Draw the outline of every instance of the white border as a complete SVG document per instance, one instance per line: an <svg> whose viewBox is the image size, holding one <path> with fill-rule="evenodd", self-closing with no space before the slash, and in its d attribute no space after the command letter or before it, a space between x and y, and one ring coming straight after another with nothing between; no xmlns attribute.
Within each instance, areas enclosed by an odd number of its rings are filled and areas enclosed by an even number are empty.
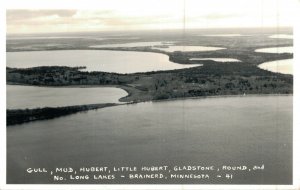
<svg viewBox="0 0 300 190"><path fill-rule="evenodd" d="M300 110L300 98L299 100L300 92L300 85L299 87L300 79L300 64L299 66L300 60L300 27L299 20L297 23L297 18L300 18L300 1L297 1L295 6L294 19L294 63L293 61L294 66L293 70L294 74L294 100L293 104L294 108L293 111L293 164L294 164L293 168L294 184L297 188L298 189L300 189L300 138L299 140L300 134L300 120L299 116Z"/></svg>
<svg viewBox="0 0 300 190"><path fill-rule="evenodd" d="M6 15L5 9L3 12L1 7L0 16L0 21L1 25L0 28L0 35L1 39L0 44L0 49L1 53L0 60L1 65L0 76L1 86L0 91L1 89L0 96L1 96L0 101L1 101L0 105L2 105L0 111L1 118L0 121L0 189L2 190L2 187L4 183L5 185L6 161L6 84L5 86L6 80L6 58L5 54L6 50L5 44L6 45L5 39L6 33L6 29L5 31L6 26L5 13ZM0 5L2 8L3 6Z"/></svg>
<svg viewBox="0 0 300 190"><path fill-rule="evenodd" d="M293 130L294 140L293 145L294 149L293 153L294 167L294 185L287 185L289 186L282 185L278 186L272 185L196 185L6 185L6 121L6 77L5 73L6 61L6 49L5 45L6 41L6 9L83 9L97 9L97 7L101 8L101 6L94 6L99 4L99 0L7 0L2 0L0 5L1 9L0 15L1 31L1 40L0 46L1 54L0 58L2 70L0 75L1 79L1 104L0 135L0 190L11 189L88 189L163 189L241 189L266 189L264 190L273 189L300 189L300 147L299 145L300 141L299 136L300 138L300 118L296 116L300 111L300 98L299 100L300 90L299 82L300 78L300 36L300 28L299 24L300 12L300 0L292 0L295 4L295 10L291 10L291 19L293 19L295 24L294 27L294 132Z"/></svg>

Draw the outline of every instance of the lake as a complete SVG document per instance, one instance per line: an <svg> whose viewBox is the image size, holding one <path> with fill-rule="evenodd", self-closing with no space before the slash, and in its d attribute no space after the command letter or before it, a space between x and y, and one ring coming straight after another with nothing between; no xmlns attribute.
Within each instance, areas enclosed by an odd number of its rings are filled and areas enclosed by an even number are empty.
<svg viewBox="0 0 300 190"><path fill-rule="evenodd" d="M250 36L250 35L236 34L211 34L209 35L199 35L197 36L201 36L216 37L237 37Z"/></svg>
<svg viewBox="0 0 300 190"><path fill-rule="evenodd" d="M162 42L158 41L160 42L134 42L130 43L114 44L108 44L96 45L90 46L88 47L95 48L109 48L114 47L112 48L119 47L142 47L155 46L159 46L167 44L173 44L173 42Z"/></svg>
<svg viewBox="0 0 300 190"><path fill-rule="evenodd" d="M217 62L241 62L240 60L231 58L190 58L189 60L193 61L210 60Z"/></svg>
<svg viewBox="0 0 300 190"><path fill-rule="evenodd" d="M257 66L262 69L263 69L277 73L288 74L293 74L293 59L284 59L286 60L281 60L266 62L259 65Z"/></svg>
<svg viewBox="0 0 300 190"><path fill-rule="evenodd" d="M84 88L76 87L69 87L65 88L61 87L40 87L32 86L10 85L6 85L7 109L24 109L28 108L49 107L57 107L77 105L91 104L102 103L118 103L120 98L126 96L127 92L119 88L107 87L88 87Z"/></svg>
<svg viewBox="0 0 300 190"><path fill-rule="evenodd" d="M29 167L45 167L50 170L54 167L72 167L78 169L78 167L103 166L125 166L200 165L204 166L211 165L217 166L228 165L245 165L249 167L264 164L264 171L243 172L226 171L234 174L234 178L230 180L214 178L207 181L199 179L167 179L164 183L189 183L254 184L287 184L292 182L292 112L293 108L292 103L293 96L286 95L276 96L269 96L248 96L193 99L159 102L151 102L111 107L72 115L55 119L28 123L7 128L7 171L8 183L50 183L54 181L45 174L39 174L25 175L25 169ZM118 177L117 183L159 183L156 179L144 180L125 180ZM81 181L69 181L69 183L90 183L92 182L83 180ZM111 181L100 180L91 183L110 183Z"/></svg>
<svg viewBox="0 0 300 190"><path fill-rule="evenodd" d="M293 35L285 34L277 34L269 36L269 38L273 38L284 39L293 39Z"/></svg>
<svg viewBox="0 0 300 190"><path fill-rule="evenodd" d="M224 49L226 48L217 47L199 46L190 46L174 45L173 46L174 42L169 42L165 41L167 42L142 42L126 43L120 44L94 45L89 47L94 48L109 48L114 47L112 48L119 47L151 47L151 49L162 50L160 51L171 52L180 51L184 52L193 51L214 51ZM165 47L160 47L160 46L164 46Z"/></svg>
<svg viewBox="0 0 300 190"><path fill-rule="evenodd" d="M287 47L282 47L266 48L256 49L255 52L270 53L293 53L293 47L291 46Z"/></svg>
<svg viewBox="0 0 300 190"><path fill-rule="evenodd" d="M216 47L200 46L183 46L171 45L173 46L159 47L152 47L152 49L155 49L167 52L172 52L179 51L183 52L196 51L201 51L199 52L208 51L213 51L225 49L227 48Z"/></svg>
<svg viewBox="0 0 300 190"><path fill-rule="evenodd" d="M187 65L179 64L169 61L169 57L166 55L158 53L143 52L125 51L96 50L60 50L58 51L37 51L15 52L6 52L7 60L7 66L9 67L24 68L42 66L67 66L71 67L86 66L86 71L99 71L121 73L129 73L144 72L166 70L180 69L202 66L198 64L191 64Z"/></svg>

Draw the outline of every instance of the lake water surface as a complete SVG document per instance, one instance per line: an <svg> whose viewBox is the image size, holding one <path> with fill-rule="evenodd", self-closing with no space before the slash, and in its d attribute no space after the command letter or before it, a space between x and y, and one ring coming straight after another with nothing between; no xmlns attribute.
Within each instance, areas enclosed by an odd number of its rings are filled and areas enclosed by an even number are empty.
<svg viewBox="0 0 300 190"><path fill-rule="evenodd" d="M199 52L206 51L213 51L225 49L226 48L216 47L200 46L181 46L173 45L175 46L171 45L173 46L159 47L152 47L152 49L155 49L167 52L172 52L179 51L183 52L196 51L201 51Z"/></svg>
<svg viewBox="0 0 300 190"><path fill-rule="evenodd" d="M113 47L141 47L154 46L158 46L168 44L173 44L173 42L162 42L158 41L160 42L134 42L130 43L114 44L110 44L96 45L90 46L88 47L95 48L105 48L110 47L108 48Z"/></svg>
<svg viewBox="0 0 300 190"><path fill-rule="evenodd" d="M91 104L102 103L118 103L120 98L126 96L127 92L119 88L107 87L89 87L85 88L73 87L66 88L60 87L42 87L30 86L10 85L6 85L7 101L7 109L24 109L28 108L49 107L57 107L77 105Z"/></svg>
<svg viewBox="0 0 300 190"><path fill-rule="evenodd" d="M209 35L200 35L198 36L202 36L217 37L239 37L248 36L250 35L236 34L211 34Z"/></svg>
<svg viewBox="0 0 300 190"><path fill-rule="evenodd" d="M268 62L263 63L257 66L262 69L263 69L277 73L288 74L293 74L293 59L286 59L284 60L280 60Z"/></svg>
<svg viewBox="0 0 300 190"><path fill-rule="evenodd" d="M99 48L116 47L146 47L150 46L153 49L155 49L167 52L171 52L180 51L184 52L193 51L214 51L224 49L226 48L217 47L199 46L190 46L174 45L173 46L174 42L136 42L132 43L115 44L99 45L94 45L89 47L95 48ZM165 47L160 47L160 46L164 46Z"/></svg>
<svg viewBox="0 0 300 190"><path fill-rule="evenodd" d="M269 38L273 38L286 39L293 39L293 35L285 34L277 34L269 36Z"/></svg>
<svg viewBox="0 0 300 190"><path fill-rule="evenodd" d="M181 100L151 103L143 103L106 108L72 115L55 119L29 123L7 128L7 171L8 183L53 183L52 179L45 174L34 175L25 175L25 169L29 167L45 167L50 170L54 167L70 167L74 168L96 166L125 166L200 165L204 166L211 165L218 167L225 165L244 165L251 166L264 164L265 169L261 171L249 172L230 172L235 174L232 180L213 178L207 181L199 179L174 180L168 179L164 183L198 183L275 184L292 183L292 102L293 96L245 96L243 97L231 97ZM160 181L154 180L127 180L118 179L116 183L155 183ZM87 181L72 181L68 183L92 183ZM93 183L109 183L112 181L93 181Z"/></svg>
<svg viewBox="0 0 300 190"><path fill-rule="evenodd" d="M282 47L266 48L256 49L255 52L270 53L293 53L293 47L291 46L289 47Z"/></svg>
<svg viewBox="0 0 300 190"><path fill-rule="evenodd" d="M241 62L240 60L231 58L191 58L188 60L195 61L201 60L199 61L204 60L211 60L217 62Z"/></svg>
<svg viewBox="0 0 300 190"><path fill-rule="evenodd" d="M102 71L106 72L127 73L144 72L164 70L168 70L188 68L199 66L202 65L195 64L191 64L187 65L179 64L169 61L169 57L166 55L158 53L143 52L123 51L97 50L61 50L59 51L37 51L15 52L7 52L7 66L9 67L24 68L42 66L67 66L72 67L85 66L87 67L86 71Z"/></svg>

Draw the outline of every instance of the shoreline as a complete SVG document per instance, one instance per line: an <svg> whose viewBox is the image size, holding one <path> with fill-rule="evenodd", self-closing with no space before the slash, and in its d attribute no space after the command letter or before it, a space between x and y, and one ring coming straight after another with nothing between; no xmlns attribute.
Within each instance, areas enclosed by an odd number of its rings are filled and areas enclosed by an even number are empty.
<svg viewBox="0 0 300 190"><path fill-rule="evenodd" d="M198 99L203 99L212 98L210 99L217 98L226 98L239 97L243 98L241 97L255 97L272 96L292 96L295 94L247 94L245 95L225 95L211 96L207 96L191 97L179 98L175 98L163 100L157 100L147 101L150 102L159 102L172 101L181 100ZM143 102L139 102L137 103L141 103ZM147 102L146 100L145 102Z"/></svg>
<svg viewBox="0 0 300 190"><path fill-rule="evenodd" d="M152 49L152 46L130 47L107 47L93 48L88 46L86 47L74 47L70 48L38 49L33 49L27 50L29 49L21 50L19 49L6 51L5 53L24 52L28 52L51 51L77 51L75 50L82 51L117 51L124 52L122 51L133 52L140 52L149 53L162 54L168 57L170 62L172 62L176 64L185 65L196 64L192 62L195 60L186 59L182 60L174 59L174 55L176 52L180 52L180 54L195 54L193 53L205 55L204 58L209 58L211 52L209 51L177 51L171 52L165 51L158 49ZM293 43L287 44L281 45L275 44L263 46L256 46L244 47L243 50L254 55L257 54L263 54L265 55L274 54L276 53L260 52L256 52L257 49L279 48L284 47L294 47ZM216 50L212 50L218 53L214 57L218 58L222 58L227 57L228 52L233 52L235 48L219 45L219 47L224 49ZM262 62L256 64L256 66L265 62L278 60L283 59L291 59L285 57L281 59L282 54L292 55L292 59L295 52L289 53L285 53L277 53L280 59L270 60L265 60ZM210 46L208 45L182 45L178 44L172 46ZM146 72L141 73L161 72L159 71L148 71ZM241 62L247 62L247 60L240 59ZM137 74L135 73L127 73L130 74ZM122 74L121 72L116 74ZM101 70L97 72L102 72ZM208 57L206 55L209 55ZM165 70L168 71L170 70Z"/></svg>
<svg viewBox="0 0 300 190"><path fill-rule="evenodd" d="M186 97L172 98L156 100L136 101L138 102L132 101L120 101L120 99L127 98L130 94L130 93L124 86L120 85L77 85L57 86L47 86L37 85L23 84L19 83L7 82L6 85L11 85L30 86L35 87L54 88L102 88L110 88L108 87L118 88L123 90L127 92L128 95L120 98L118 103L124 103L119 105L122 105L131 104L149 102L155 102L174 101L178 100L195 99L215 98L243 97L247 97L252 96L250 97L261 96L292 96L295 94L291 93L286 94L282 93L272 93L252 94L246 94L226 95L216 95L206 96ZM128 88L132 88L134 87L130 87Z"/></svg>
<svg viewBox="0 0 300 190"><path fill-rule="evenodd" d="M280 44L274 44L271 42L267 44L252 44L249 46L231 46L224 44L220 44L216 47L224 47L225 49L214 51L169 52L151 48L147 46L143 47L106 47L94 48L90 47L56 48L33 50L28 51L58 51L79 50L102 51L120 51L137 52L156 53L168 56L170 62L181 65L198 64L200 67L160 71L151 71L147 72L123 74L98 71L92 72L87 72L64 66L53 66L26 68L24 69L6 67L6 85L15 85L54 88L118 88L125 91L127 95L118 99L120 105L124 105L151 102L151 103L181 100L196 99L237 97L272 96L293 96L293 75L287 74L275 73L259 68L259 65L266 62L289 59L293 59L293 53L274 54L262 52L255 52L256 49L272 47L285 47L293 46L292 42ZM188 59L195 57L207 58L212 57L221 58L225 57L238 59L243 63L220 64L214 61L196 62ZM5 52L26 52L29 50L15 51L9 50ZM196 44L188 44L185 46L193 46Z"/></svg>
<svg viewBox="0 0 300 190"><path fill-rule="evenodd" d="M11 82L6 82L6 85L14 85L25 86L36 87L53 88L100 88L116 88L124 90L127 94L126 96L122 97L119 99L117 100L121 103L129 103L126 101L120 101L120 99L124 98L129 97L131 93L131 92L127 89L131 87L129 87L127 88L123 86L119 85L76 85L58 86L51 86L35 85L19 83ZM131 88L133 88L132 86Z"/></svg>
<svg viewBox="0 0 300 190"><path fill-rule="evenodd" d="M74 114L85 111L101 109L101 108L117 106L123 104L109 103L104 103L102 104L97 104L75 105L71 106L55 107L47 107L28 109L6 109L6 127L14 126L16 125L20 125L24 123L32 122L41 120L45 120L54 119L60 117Z"/></svg>
<svg viewBox="0 0 300 190"><path fill-rule="evenodd" d="M154 100L137 102L115 103L108 103L96 104L98 103L90 104L78 105L58 107L47 107L28 109L6 109L7 119L6 127L9 127L21 125L25 123L53 119L74 114L88 111L101 109L109 107L121 106L134 104L145 103L159 103L176 101L185 100L199 100L219 98L229 98L236 97L234 98L255 97L265 97L288 96L293 96L293 94L251 94L247 95L226 95L212 96L192 97L176 98L161 100Z"/></svg>

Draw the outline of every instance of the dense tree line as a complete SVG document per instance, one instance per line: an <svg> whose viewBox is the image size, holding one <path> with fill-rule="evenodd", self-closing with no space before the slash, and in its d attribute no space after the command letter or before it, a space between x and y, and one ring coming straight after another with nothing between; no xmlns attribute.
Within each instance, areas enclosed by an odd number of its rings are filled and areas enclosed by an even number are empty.
<svg viewBox="0 0 300 190"><path fill-rule="evenodd" d="M84 111L100 108L117 105L112 103L107 103L109 104L100 104L86 105L76 106L58 107L52 108L54 107L50 107L31 109L21 109L7 110L7 126L9 126L37 120L43 120L50 119L67 115L79 112Z"/></svg>

